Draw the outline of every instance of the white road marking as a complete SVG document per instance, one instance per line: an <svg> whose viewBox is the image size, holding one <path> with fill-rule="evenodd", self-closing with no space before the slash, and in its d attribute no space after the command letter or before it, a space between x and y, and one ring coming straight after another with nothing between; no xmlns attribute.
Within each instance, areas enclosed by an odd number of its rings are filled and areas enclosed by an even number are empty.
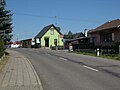
<svg viewBox="0 0 120 90"><path fill-rule="evenodd" d="M85 65L82 66L84 67L91 70L98 72L99 70L93 68Z"/></svg>
<svg viewBox="0 0 120 90"><path fill-rule="evenodd" d="M60 57L59 59L66 61L67 61L67 59Z"/></svg>

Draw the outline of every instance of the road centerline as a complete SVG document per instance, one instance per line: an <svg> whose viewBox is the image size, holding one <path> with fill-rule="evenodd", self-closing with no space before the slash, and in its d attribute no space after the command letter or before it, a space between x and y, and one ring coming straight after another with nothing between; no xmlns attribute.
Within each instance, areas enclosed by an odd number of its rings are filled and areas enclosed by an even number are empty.
<svg viewBox="0 0 120 90"><path fill-rule="evenodd" d="M85 65L82 66L84 67L91 70L98 72L99 70L93 68Z"/></svg>

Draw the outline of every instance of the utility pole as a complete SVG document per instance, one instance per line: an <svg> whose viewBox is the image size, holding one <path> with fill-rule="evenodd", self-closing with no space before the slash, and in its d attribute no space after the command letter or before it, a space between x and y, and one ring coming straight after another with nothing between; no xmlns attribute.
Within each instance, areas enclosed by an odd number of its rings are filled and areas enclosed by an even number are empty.
<svg viewBox="0 0 120 90"><path fill-rule="evenodd" d="M57 27L57 16L53 17L55 18L55 24Z"/></svg>

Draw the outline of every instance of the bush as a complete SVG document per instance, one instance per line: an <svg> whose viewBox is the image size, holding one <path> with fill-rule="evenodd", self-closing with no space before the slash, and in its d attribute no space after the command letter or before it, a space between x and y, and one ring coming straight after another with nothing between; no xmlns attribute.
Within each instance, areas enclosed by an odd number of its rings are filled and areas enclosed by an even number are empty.
<svg viewBox="0 0 120 90"><path fill-rule="evenodd" d="M0 59L4 54L5 52L4 43L1 39L0 41Z"/></svg>

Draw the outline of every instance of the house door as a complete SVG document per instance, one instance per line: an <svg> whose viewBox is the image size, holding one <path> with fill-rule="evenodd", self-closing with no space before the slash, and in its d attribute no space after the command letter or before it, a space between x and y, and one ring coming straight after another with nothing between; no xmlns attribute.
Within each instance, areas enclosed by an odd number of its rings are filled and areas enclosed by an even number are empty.
<svg viewBox="0 0 120 90"><path fill-rule="evenodd" d="M49 47L49 38L45 38L45 47Z"/></svg>

